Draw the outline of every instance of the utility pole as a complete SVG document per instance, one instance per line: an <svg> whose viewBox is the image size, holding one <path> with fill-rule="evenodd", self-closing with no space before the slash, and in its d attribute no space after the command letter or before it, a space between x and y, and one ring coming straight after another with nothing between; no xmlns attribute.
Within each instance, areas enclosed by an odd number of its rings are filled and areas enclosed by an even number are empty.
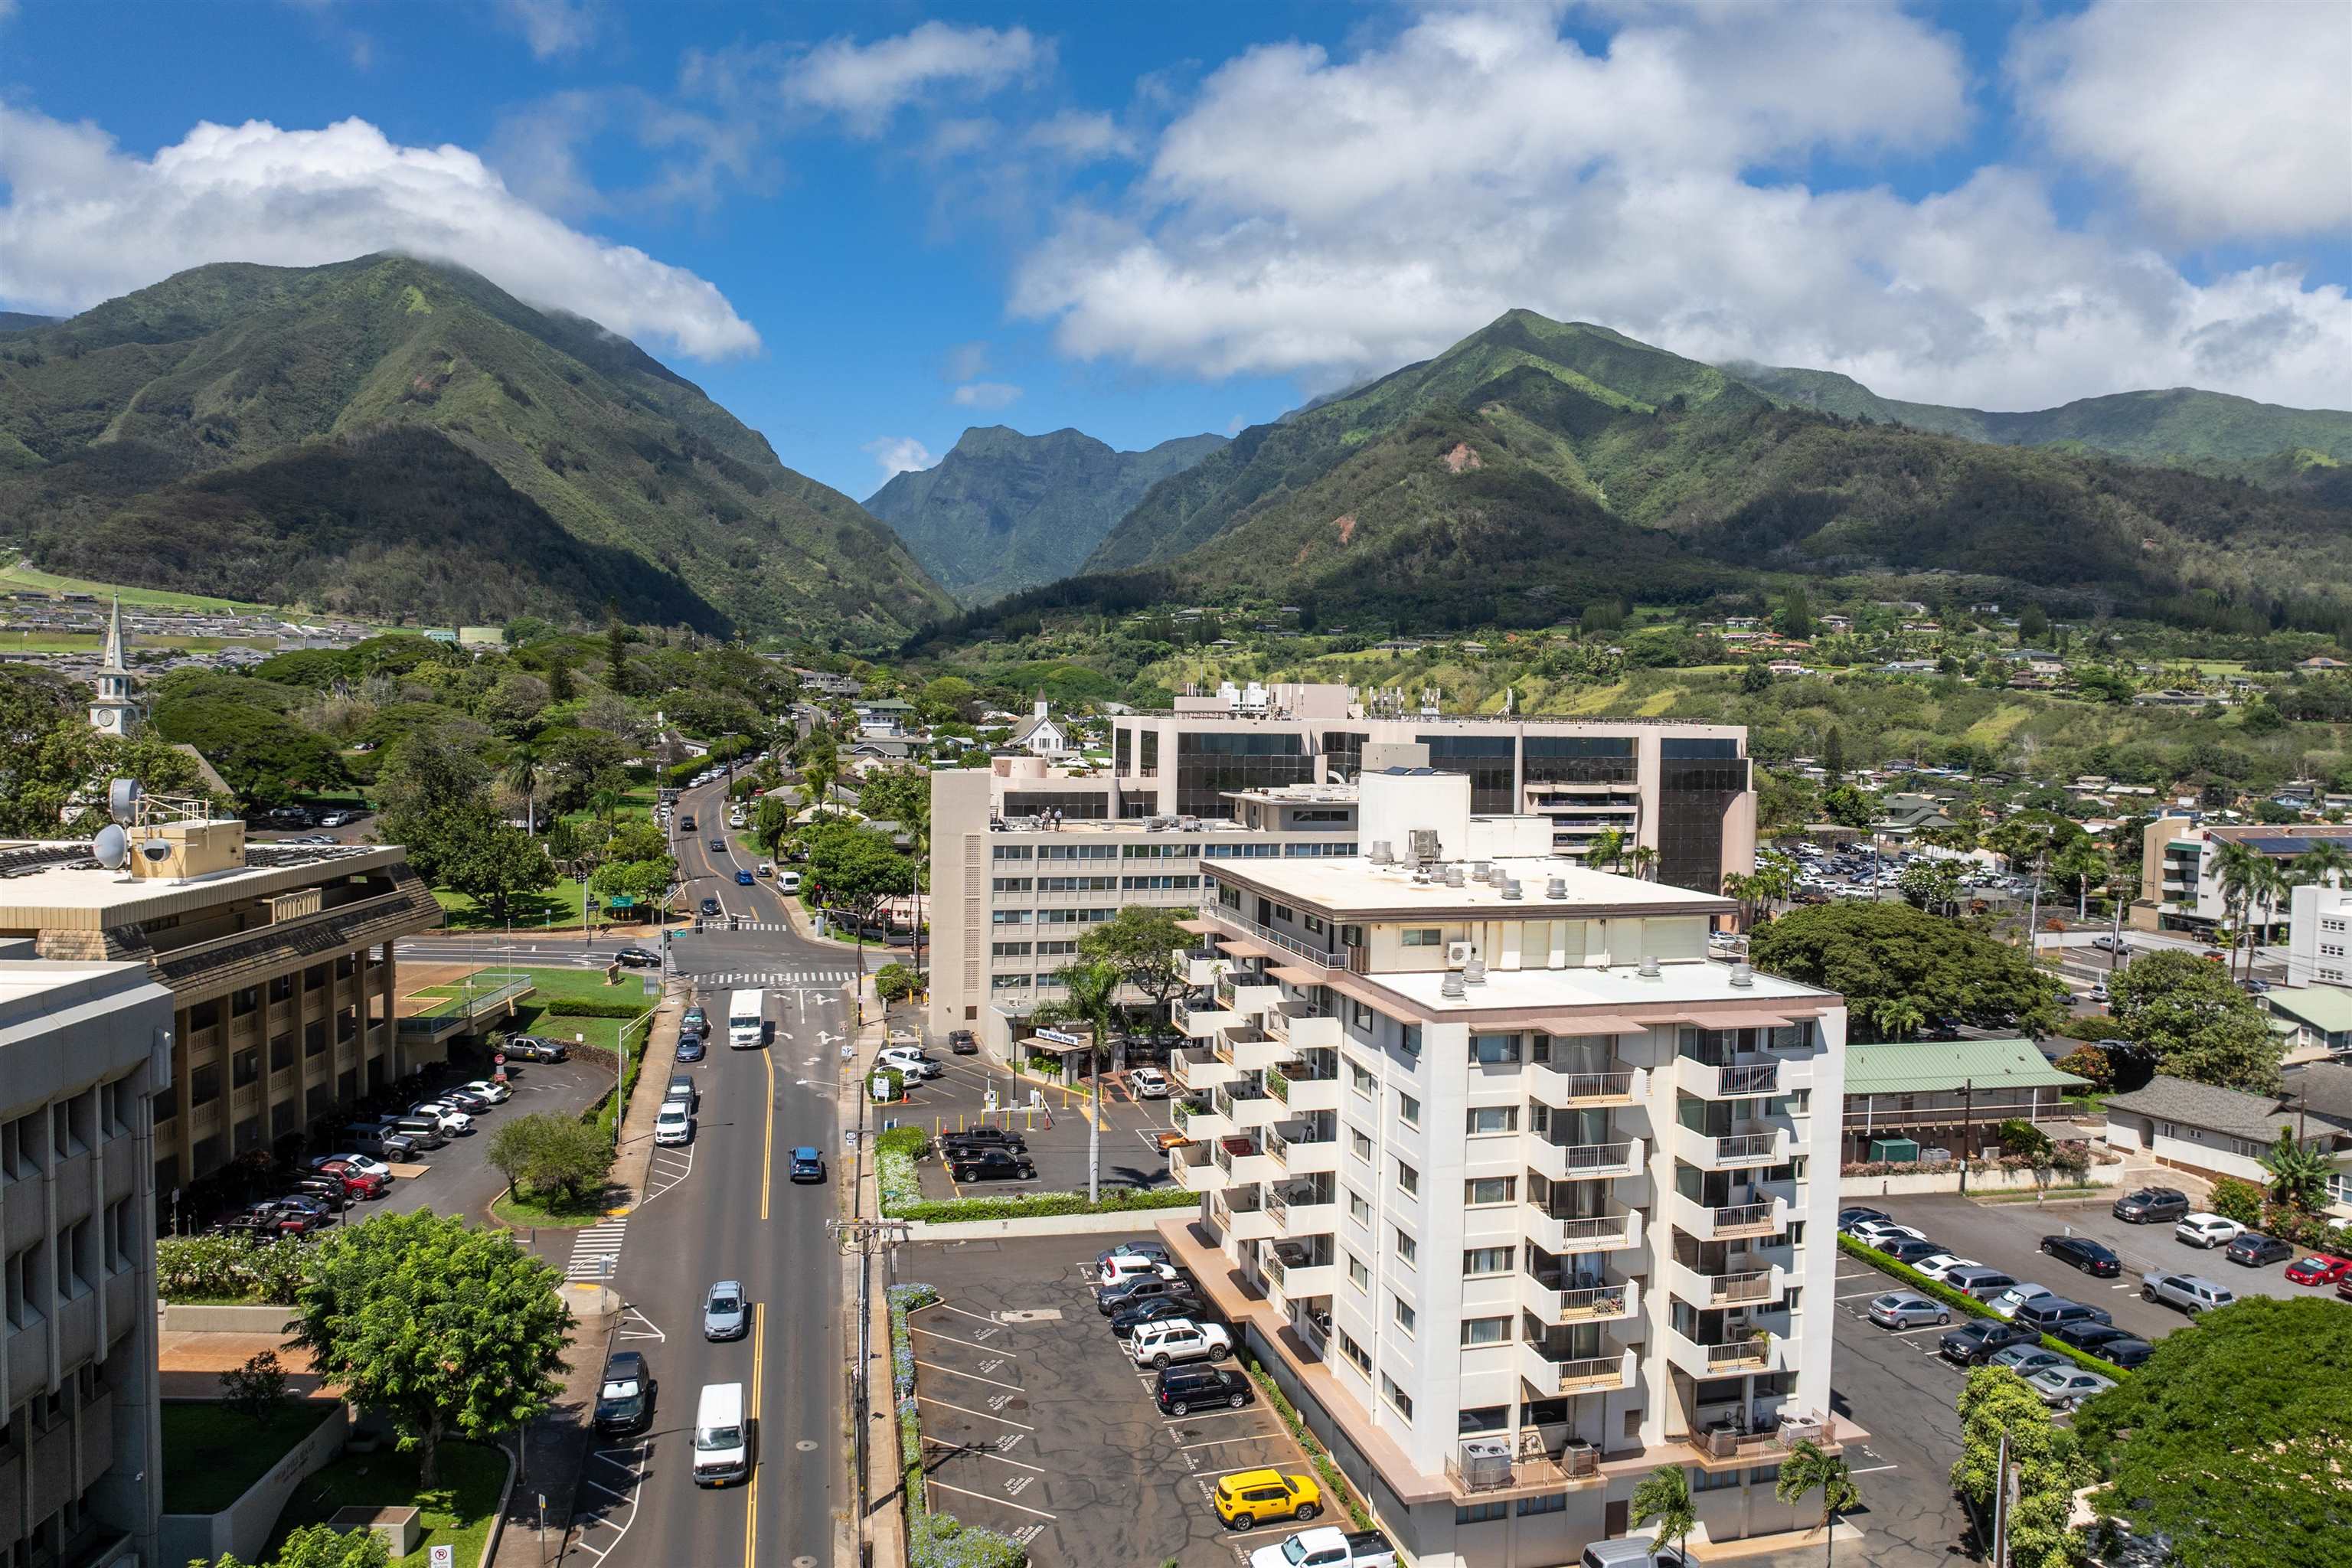
<svg viewBox="0 0 2352 1568"><path fill-rule="evenodd" d="M854 1469L860 1518L866 1512L871 1458L868 1430L874 1414L870 1384L872 1259L878 1253L887 1257L891 1249L908 1241L908 1221L854 1218L828 1220L827 1225L842 1254L857 1256L856 1349L852 1373ZM862 1184L867 1131L862 1126L859 1131L856 1180Z"/></svg>
<svg viewBox="0 0 2352 1568"><path fill-rule="evenodd" d="M1964 1080L1964 1109L1963 1139L1973 1139L1972 1077ZM1958 1192L1962 1196L1967 1194L1968 1160L1972 1152L1972 1145L1964 1142L1960 1165Z"/></svg>

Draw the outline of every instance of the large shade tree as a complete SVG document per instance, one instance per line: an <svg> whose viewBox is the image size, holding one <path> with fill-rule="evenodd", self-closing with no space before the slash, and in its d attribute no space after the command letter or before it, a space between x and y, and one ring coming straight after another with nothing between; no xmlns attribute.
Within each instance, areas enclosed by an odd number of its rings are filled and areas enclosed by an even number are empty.
<svg viewBox="0 0 2352 1568"><path fill-rule="evenodd" d="M2129 1051L2153 1070L2197 1082L2257 1093L2276 1093L2281 1086L2282 1041L2270 1031L2264 1014L2222 968L2193 953L2174 951L2143 954L2109 979L2111 1011L2127 1041Z"/></svg>
<svg viewBox="0 0 2352 1568"><path fill-rule="evenodd" d="M1951 1016L1988 1022L2014 1018L2014 1026L2042 1032L2053 1031L2063 1019L2063 985L2036 968L2026 954L1955 922L1903 903L1843 900L1794 910L1764 926L1750 939L1749 960L1763 971L1844 994L1858 1034L1867 1037L1900 1037L1909 1030L1891 1026Z"/></svg>
<svg viewBox="0 0 2352 1568"><path fill-rule="evenodd" d="M484 1441L524 1424L545 1410L560 1388L561 1358L574 1320L557 1292L558 1272L502 1232L473 1229L458 1218L417 1211L335 1228L316 1245L297 1295L291 1343L308 1350L320 1381L341 1387L351 1403L382 1412L419 1451L420 1481L433 1484L438 1445L449 1436Z"/></svg>

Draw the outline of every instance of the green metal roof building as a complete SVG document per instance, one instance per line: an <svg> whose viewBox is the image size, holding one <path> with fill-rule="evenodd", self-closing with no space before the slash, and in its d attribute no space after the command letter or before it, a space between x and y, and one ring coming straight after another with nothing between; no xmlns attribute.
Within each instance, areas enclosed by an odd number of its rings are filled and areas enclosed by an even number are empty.
<svg viewBox="0 0 2352 1568"><path fill-rule="evenodd" d="M2061 1096L2088 1087L2086 1080L2053 1068L2032 1041L2021 1038L1906 1042L1848 1046L1844 1085L1844 1159L1864 1160L1873 1142L1905 1139L1962 1154L1991 1142L1991 1130L2011 1118L2043 1123L2062 1118Z"/></svg>

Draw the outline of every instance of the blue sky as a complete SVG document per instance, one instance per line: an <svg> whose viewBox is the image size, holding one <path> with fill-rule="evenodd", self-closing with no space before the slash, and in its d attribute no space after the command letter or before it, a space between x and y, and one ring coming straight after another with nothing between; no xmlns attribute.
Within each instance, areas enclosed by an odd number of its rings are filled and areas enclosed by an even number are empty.
<svg viewBox="0 0 2352 1568"><path fill-rule="evenodd" d="M305 0L113 7L0 1L0 304L68 311L209 259L306 264L388 247L462 259L522 297L578 310L636 337L769 437L786 463L862 499L889 468L941 454L969 423L1081 428L1125 447L1270 418L1314 393L1425 356L1512 305L1602 322L1695 356L1834 367L1889 395L2017 408L2138 385L2200 384L2284 403L2352 407L2352 8L2326 1L2243 8L2097 0L2068 6L1695 5L631 5L597 0Z"/></svg>

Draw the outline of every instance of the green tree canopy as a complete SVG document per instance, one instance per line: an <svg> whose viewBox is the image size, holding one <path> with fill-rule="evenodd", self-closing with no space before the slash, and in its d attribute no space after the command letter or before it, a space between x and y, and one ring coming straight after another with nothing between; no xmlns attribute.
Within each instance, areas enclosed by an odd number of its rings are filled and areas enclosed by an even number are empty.
<svg viewBox="0 0 2352 1568"><path fill-rule="evenodd" d="M295 1528L289 1534L277 1555L257 1568L386 1568L390 1562L389 1545L382 1536L370 1530L345 1531L322 1523ZM234 1553L226 1553L208 1568L247 1568ZM192 1561L188 1568L207 1568L204 1559Z"/></svg>
<svg viewBox="0 0 2352 1568"><path fill-rule="evenodd" d="M1969 1372L1957 1400L1961 1424L1961 1457L1951 1468L1951 1486L1975 1506L1980 1518L1990 1519L1999 1477L2001 1437L2008 1436L2010 1460L2018 1471L2019 1491L2008 1520L2014 1568L2073 1568L2078 1558L2068 1527L2074 1489L2089 1479L2089 1469L2078 1452L2074 1435L2055 1424L2048 1408L2017 1373L2006 1368L1984 1367Z"/></svg>
<svg viewBox="0 0 2352 1568"><path fill-rule="evenodd" d="M1836 784L1823 794L1821 804L1823 816L1829 822L1853 828L1866 828L1875 818L1879 810L1877 797L1873 794L1845 784Z"/></svg>
<svg viewBox="0 0 2352 1568"><path fill-rule="evenodd" d="M873 920L888 898L912 893L915 887L914 868L884 834L846 823L834 823L811 831L809 864L814 889L826 903L848 915L861 928Z"/></svg>
<svg viewBox="0 0 2352 1568"><path fill-rule="evenodd" d="M561 1386L556 1376L573 1319L557 1292L558 1272L502 1233L473 1229L458 1218L417 1210L335 1228L317 1243L297 1297L293 1342L308 1350L320 1379L341 1386L352 1403L383 1412L420 1450L420 1480L432 1485L438 1444L448 1435L486 1441L542 1413Z"/></svg>
<svg viewBox="0 0 2352 1568"><path fill-rule="evenodd" d="M2074 1424L2085 1452L2110 1484L2094 1501L2144 1538L2163 1538L2179 1568L2249 1568L2257 1564L2345 1564L2352 1558L2352 1310L2315 1296L2287 1300L2249 1296L2158 1341L2154 1356L2126 1382L2084 1405Z"/></svg>
<svg viewBox="0 0 2352 1568"><path fill-rule="evenodd" d="M504 921L513 898L552 886L559 879L558 869L542 846L525 832L496 817L484 807L465 812L450 825L453 829L438 853L438 884L486 906L493 921Z"/></svg>
<svg viewBox="0 0 2352 1568"><path fill-rule="evenodd" d="M1793 910L1768 924L1750 939L1749 960L1766 972L1838 992L1847 998L1852 1021L1875 1017L1885 1008L1915 1007L1924 1020L1946 1016L1990 1021L2013 1016L2019 1027L2048 1032L2063 1020L2063 988L2055 979L2037 971L2027 955L1966 927L1901 903L1843 900ZM1865 1037L1885 1035L1865 1026L1856 1031Z"/></svg>
<svg viewBox="0 0 2352 1568"><path fill-rule="evenodd" d="M1192 945L1190 937L1177 926L1178 910L1133 904L1122 907L1112 920L1090 927L1078 942L1079 953L1088 960L1109 963L1118 970L1123 981L1149 997L1156 1007L1163 1007L1183 984L1173 956L1177 949Z"/></svg>
<svg viewBox="0 0 2352 1568"><path fill-rule="evenodd" d="M155 729L168 741L194 745L247 804L278 804L296 795L318 793L342 787L350 779L336 746L323 736L267 709L219 699L209 699L162 707L155 715Z"/></svg>
<svg viewBox="0 0 2352 1568"><path fill-rule="evenodd" d="M2260 1093L2276 1093L2281 1086L2282 1042L2271 1033L2263 1012L2220 965L2188 952L2160 952L2142 954L2108 980L2112 1014L2124 1029L2133 1050L2158 1071L2201 1083Z"/></svg>

